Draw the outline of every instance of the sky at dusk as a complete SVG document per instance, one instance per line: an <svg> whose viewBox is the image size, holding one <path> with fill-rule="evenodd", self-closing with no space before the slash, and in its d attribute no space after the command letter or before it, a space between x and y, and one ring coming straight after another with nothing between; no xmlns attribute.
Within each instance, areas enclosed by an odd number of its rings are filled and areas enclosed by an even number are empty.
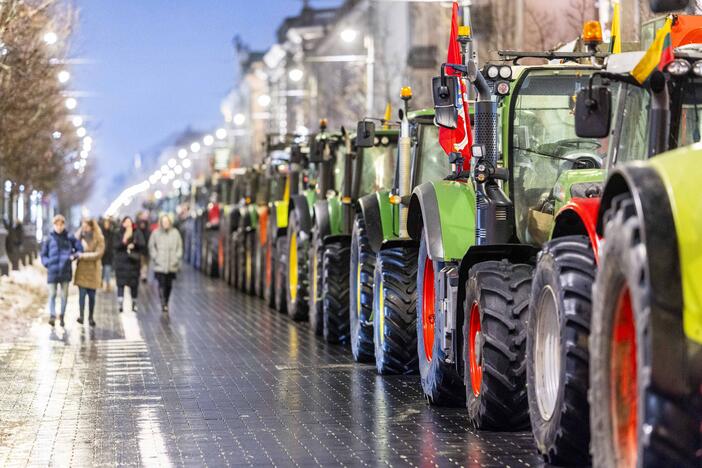
<svg viewBox="0 0 702 468"><path fill-rule="evenodd" d="M254 49L266 49L274 42L276 29L284 17L299 13L302 0L75 0L79 11L79 25L72 47L74 57L84 59L85 63L73 67L72 89L80 91L79 110L88 116L88 128L94 139L93 153L100 167L91 209L104 209L107 199L101 195L112 176L128 167L135 153L148 149L188 125L203 130L215 127L221 122L220 102L234 83L236 61L231 39L237 34ZM321 0L311 2L315 6L336 6L341 0Z"/></svg>

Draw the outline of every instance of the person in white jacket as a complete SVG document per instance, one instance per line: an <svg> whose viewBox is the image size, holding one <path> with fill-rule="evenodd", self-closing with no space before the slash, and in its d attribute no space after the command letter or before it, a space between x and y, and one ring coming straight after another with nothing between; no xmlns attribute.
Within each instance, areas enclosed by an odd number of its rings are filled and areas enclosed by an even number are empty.
<svg viewBox="0 0 702 468"><path fill-rule="evenodd" d="M180 269L182 258L182 240L179 231L175 228L169 215L164 214L160 217L159 224L159 228L150 235L148 246L150 260L158 283L162 309L164 313L168 313L169 301L173 282Z"/></svg>

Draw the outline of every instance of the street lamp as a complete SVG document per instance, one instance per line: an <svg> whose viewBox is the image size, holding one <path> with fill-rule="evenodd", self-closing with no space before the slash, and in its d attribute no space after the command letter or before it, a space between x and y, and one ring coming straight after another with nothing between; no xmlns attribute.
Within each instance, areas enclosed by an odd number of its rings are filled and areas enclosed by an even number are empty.
<svg viewBox="0 0 702 468"><path fill-rule="evenodd" d="M197 153L201 148L200 144L197 142L193 142L190 147L190 148L193 153Z"/></svg>
<svg viewBox="0 0 702 468"><path fill-rule="evenodd" d="M80 116L76 116L72 117L72 123L74 126L75 127L80 127L82 126L84 122L82 117Z"/></svg>
<svg viewBox="0 0 702 468"><path fill-rule="evenodd" d="M48 45L53 45L57 43L58 39L58 37L56 33L52 31L48 31L50 32L45 33L43 37L44 42Z"/></svg>
<svg viewBox="0 0 702 468"><path fill-rule="evenodd" d="M215 134L216 138L221 140L226 138L227 134L227 133L226 129L222 128L220 128L216 130Z"/></svg>
<svg viewBox="0 0 702 468"><path fill-rule="evenodd" d="M289 71L288 76L292 82L300 82L298 81L302 80L304 74L302 70L298 68L294 68Z"/></svg>
<svg viewBox="0 0 702 468"><path fill-rule="evenodd" d="M208 134L203 138L203 142L205 145L206 146L211 146L214 142L214 138L213 136Z"/></svg>
<svg viewBox="0 0 702 468"><path fill-rule="evenodd" d="M244 124L246 119L245 115L241 113L237 113L233 118L233 122L236 126L240 126Z"/></svg>
<svg viewBox="0 0 702 468"><path fill-rule="evenodd" d="M77 101L75 98L71 97L70 97L65 100L65 104L66 108L70 110L74 110L77 106Z"/></svg>
<svg viewBox="0 0 702 468"><path fill-rule="evenodd" d="M261 94L257 99L258 104L262 107L266 107L270 104L271 100L270 96L266 94Z"/></svg>
<svg viewBox="0 0 702 468"><path fill-rule="evenodd" d="M57 75L58 81L63 84L68 82L69 81L71 77L70 73L66 70L61 70Z"/></svg>
<svg viewBox="0 0 702 468"><path fill-rule="evenodd" d="M358 35L358 31L349 28L341 31L340 35L341 39L345 42L350 43L354 41Z"/></svg>
<svg viewBox="0 0 702 468"><path fill-rule="evenodd" d="M77 136L80 138L82 138L86 136L87 134L87 130L83 127L79 127L76 131Z"/></svg>
<svg viewBox="0 0 702 468"><path fill-rule="evenodd" d="M188 153L186 149L184 148L182 148L178 150L178 154L177 152L179 158L182 159L186 158Z"/></svg>

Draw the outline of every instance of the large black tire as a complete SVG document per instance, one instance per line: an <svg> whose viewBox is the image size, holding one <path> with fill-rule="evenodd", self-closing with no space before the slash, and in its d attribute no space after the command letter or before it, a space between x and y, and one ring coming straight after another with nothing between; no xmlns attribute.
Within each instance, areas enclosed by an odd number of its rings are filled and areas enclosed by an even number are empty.
<svg viewBox="0 0 702 468"><path fill-rule="evenodd" d="M235 286L235 269L236 253L235 234L233 233L229 235L227 240L228 244L228 251L226 271L227 271L226 278L227 284L231 286Z"/></svg>
<svg viewBox="0 0 702 468"><path fill-rule="evenodd" d="M381 250L377 255L374 273L373 320L376 370L381 374L415 374L418 370L416 323L416 311L417 291L416 287L417 261L417 247L394 247Z"/></svg>
<svg viewBox="0 0 702 468"><path fill-rule="evenodd" d="M454 364L447 362L440 341L443 331L444 320L441 313L439 290L439 273L444 266L443 262L433 262L428 256L425 237L422 233L418 257L417 290L416 322L417 351L422 388L425 396L429 402L436 405L461 407L465 406L465 385ZM425 328L434 330L432 342L425 343Z"/></svg>
<svg viewBox="0 0 702 468"><path fill-rule="evenodd" d="M349 291L348 287L349 261L350 249L346 243L338 242L331 242L325 247L323 258L323 337L326 342L344 344L348 342L350 333L348 317Z"/></svg>
<svg viewBox="0 0 702 468"><path fill-rule="evenodd" d="M324 246L317 227L312 228L312 240L308 257L309 261L309 276L310 280L309 291L309 302L308 315L310 328L314 331L315 335L321 336L323 333L323 298L322 294L324 277L323 272L323 264Z"/></svg>
<svg viewBox="0 0 702 468"><path fill-rule="evenodd" d="M276 275L276 260L278 256L277 247L277 229L275 217L272 215L268 217L267 238L263 275L264 293L264 300L268 306L275 309L275 294L277 285L275 281Z"/></svg>
<svg viewBox="0 0 702 468"><path fill-rule="evenodd" d="M464 339L464 375L466 386L466 402L469 416L474 426L481 429L500 430L522 430L529 427L529 419L526 382L526 328L533 266L524 264L513 264L505 260L480 262L470 269L465 291L463 335Z"/></svg>
<svg viewBox="0 0 702 468"><path fill-rule="evenodd" d="M587 236L568 236L555 239L546 244L540 253L532 282L531 298L528 316L527 349L527 384L530 420L533 434L539 451L547 463L556 465L583 466L590 464L589 450L589 409L587 398L589 379L589 352L587 342L589 336L590 324L592 288L596 266L594 254Z"/></svg>
<svg viewBox="0 0 702 468"><path fill-rule="evenodd" d="M266 251L267 247L266 244L261 244L258 230L256 230L254 236L256 248L256 258L254 271L255 273L255 296L262 298L264 297L265 278L265 271Z"/></svg>
<svg viewBox="0 0 702 468"><path fill-rule="evenodd" d="M275 310L283 314L287 313L286 292L288 288L287 277L287 236L283 236L276 239L275 276L275 288L273 292L274 298Z"/></svg>
<svg viewBox="0 0 702 468"><path fill-rule="evenodd" d="M373 327L373 290L375 263L375 254L371 248L366 232L364 217L359 213L355 218L352 231L349 277L349 297L350 303L349 312L351 349L354 359L358 362L375 362L375 357Z"/></svg>
<svg viewBox="0 0 702 468"><path fill-rule="evenodd" d="M257 257L257 244L255 236L256 232L251 230L247 230L244 237L245 243L243 269L243 289L247 294L254 295L255 293L255 283L256 279L255 266L255 260Z"/></svg>
<svg viewBox="0 0 702 468"><path fill-rule="evenodd" d="M655 334L663 332L653 327L652 306L654 302L643 229L632 199L627 194L615 198L605 217L604 242L593 291L592 330L590 337L590 384L591 451L594 466L630 466L651 467L666 466L685 467L700 466L700 408L695 406L691 398L700 388L685 389L684 369L660 369L670 363L654 359L656 352L652 345ZM681 379L664 382L669 388L654 386L652 376L660 371L674 375L679 372ZM681 337L665 337L673 341Z"/></svg>
<svg viewBox="0 0 702 468"><path fill-rule="evenodd" d="M236 238L236 263L235 288L241 291L245 291L245 267L246 245L246 232L242 229L237 231Z"/></svg>
<svg viewBox="0 0 702 468"><path fill-rule="evenodd" d="M287 277L288 283L285 288L286 300L286 306L288 314L293 321L303 321L308 319L308 287L309 283L308 272L309 233L304 232L300 223L296 210L291 210L289 217L289 222L287 230L287 253L286 257L288 264Z"/></svg>

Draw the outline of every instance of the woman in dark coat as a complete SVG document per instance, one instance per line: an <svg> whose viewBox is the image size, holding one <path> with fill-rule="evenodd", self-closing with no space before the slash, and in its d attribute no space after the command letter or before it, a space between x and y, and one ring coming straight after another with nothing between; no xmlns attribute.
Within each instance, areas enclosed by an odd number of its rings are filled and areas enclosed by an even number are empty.
<svg viewBox="0 0 702 468"><path fill-rule="evenodd" d="M116 241L115 254L113 260L117 283L117 289L120 313L123 309L124 293L125 286L130 288L132 300L132 310L137 312L137 302L140 273L140 266L141 254L146 250L146 244L141 232L135 228L134 224L131 218L127 216L122 221L119 236Z"/></svg>

